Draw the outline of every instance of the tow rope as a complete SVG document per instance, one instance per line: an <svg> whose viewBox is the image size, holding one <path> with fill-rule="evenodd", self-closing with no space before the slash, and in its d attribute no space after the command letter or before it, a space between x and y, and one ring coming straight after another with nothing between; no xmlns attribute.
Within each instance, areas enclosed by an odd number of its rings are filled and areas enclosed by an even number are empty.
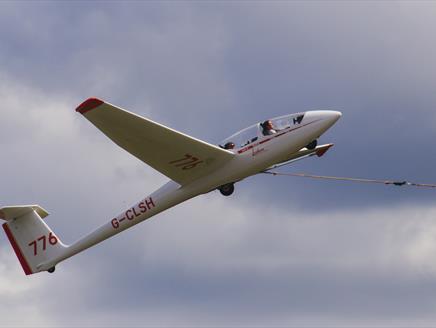
<svg viewBox="0 0 436 328"><path fill-rule="evenodd" d="M261 173L270 174L276 176L285 176L300 177L318 179L344 181L363 183L368 183L390 185L402 187L400 186L409 186L425 188L436 188L436 184L417 183L406 181L385 180L373 179L358 178L342 177L331 176L315 175L303 173L284 173L272 171L264 171Z"/></svg>

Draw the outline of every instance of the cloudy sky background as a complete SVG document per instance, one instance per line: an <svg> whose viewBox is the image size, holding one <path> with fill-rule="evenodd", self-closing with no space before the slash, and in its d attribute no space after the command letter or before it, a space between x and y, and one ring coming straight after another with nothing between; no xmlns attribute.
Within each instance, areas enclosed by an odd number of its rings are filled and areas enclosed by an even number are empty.
<svg viewBox="0 0 436 328"><path fill-rule="evenodd" d="M214 144L236 131L268 117L312 109L342 110L343 118L319 140L337 144L324 158L304 160L283 171L379 178L402 179L418 182L436 182L434 141L436 136L436 38L436 4L429 2L299 2L108 2L0 2L0 143L1 148L0 205L38 203L52 213L46 220L66 244L72 242L158 188L167 179L113 144L73 109L89 96L95 96ZM25 277L5 235L0 240L0 326L267 326L434 325L436 321L436 193L431 190L362 185L265 176L257 176L237 184L234 196L225 198L216 191L184 203L59 265L54 275L43 273Z"/></svg>

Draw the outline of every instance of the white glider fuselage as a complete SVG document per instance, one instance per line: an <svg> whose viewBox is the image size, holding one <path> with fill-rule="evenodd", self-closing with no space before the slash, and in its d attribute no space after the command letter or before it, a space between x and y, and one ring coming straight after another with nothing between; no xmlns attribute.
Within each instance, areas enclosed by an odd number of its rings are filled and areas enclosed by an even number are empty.
<svg viewBox="0 0 436 328"><path fill-rule="evenodd" d="M298 124L277 131L273 134L264 136L260 134L252 139L257 139L247 145L228 150L236 154L230 161L214 172L182 186L174 181L170 181L154 192L94 231L66 248L64 253L60 256L38 265L38 271L44 271L53 267L58 263L82 251L163 211L189 199L216 189L220 186L238 181L261 172L273 165L285 161L312 141L317 139L333 125L341 116L341 112L331 111L309 111L304 113L304 119Z"/></svg>

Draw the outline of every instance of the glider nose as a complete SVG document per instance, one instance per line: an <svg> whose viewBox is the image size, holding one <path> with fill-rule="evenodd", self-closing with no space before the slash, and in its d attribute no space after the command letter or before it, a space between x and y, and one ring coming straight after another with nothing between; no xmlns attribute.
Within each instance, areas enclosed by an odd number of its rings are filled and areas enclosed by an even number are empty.
<svg viewBox="0 0 436 328"><path fill-rule="evenodd" d="M332 127L339 119L342 115L342 113L338 111L322 111L321 120L322 118L322 126L324 127L325 131Z"/></svg>
<svg viewBox="0 0 436 328"><path fill-rule="evenodd" d="M342 115L342 113L338 111L325 111L325 119L329 124L331 126L337 122Z"/></svg>
<svg viewBox="0 0 436 328"><path fill-rule="evenodd" d="M313 111L306 112L306 116L311 122L315 123L312 129L317 136L318 137L325 132L335 124L339 119L342 115L342 113L338 111L326 110L319 110Z"/></svg>
<svg viewBox="0 0 436 328"><path fill-rule="evenodd" d="M311 118L312 120L316 121L321 122L321 125L327 128L331 127L331 126L337 122L342 115L342 113L338 111L326 110L316 110L318 111L313 111L307 112L307 116Z"/></svg>

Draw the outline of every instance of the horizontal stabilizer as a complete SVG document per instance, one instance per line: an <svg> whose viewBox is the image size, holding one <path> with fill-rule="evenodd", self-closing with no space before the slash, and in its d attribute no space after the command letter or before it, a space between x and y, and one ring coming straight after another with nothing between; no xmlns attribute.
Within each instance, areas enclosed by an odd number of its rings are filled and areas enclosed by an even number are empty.
<svg viewBox="0 0 436 328"><path fill-rule="evenodd" d="M47 211L38 205L20 205L18 206L12 206L4 207L0 208L0 219L2 219L8 221L21 217L29 213L30 212L34 211L42 218L46 218L49 214Z"/></svg>

